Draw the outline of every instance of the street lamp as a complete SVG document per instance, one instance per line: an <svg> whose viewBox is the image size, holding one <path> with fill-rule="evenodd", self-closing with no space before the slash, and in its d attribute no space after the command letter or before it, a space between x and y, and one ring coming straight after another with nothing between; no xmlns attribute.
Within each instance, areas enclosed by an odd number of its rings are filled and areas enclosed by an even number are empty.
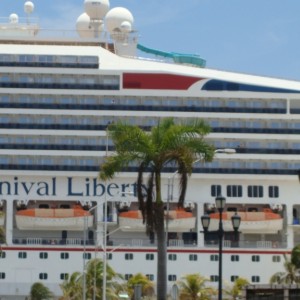
<svg viewBox="0 0 300 300"><path fill-rule="evenodd" d="M220 196L216 197L215 201L219 214L219 226L218 231L219 253L219 264L218 273L219 271L218 278L218 300L222 300L222 256L223 248L222 250L223 242L224 231L223 229L222 214L224 210L226 201L226 198L220 195ZM235 232L236 234L240 225L241 219L241 218L238 214L234 214L231 218L233 228ZM210 222L210 218L207 214L201 217L201 219L202 225L205 233L207 232L209 227Z"/></svg>
<svg viewBox="0 0 300 300"><path fill-rule="evenodd" d="M107 213L108 209L107 206L107 202L120 194L118 193L108 199L107 199L106 194L105 192L104 207L104 217L103 228L104 226L103 232L104 230L103 239L103 288L105 287L106 289L106 238L109 234L106 234L107 230ZM88 226L88 216L90 215L85 215L84 218L84 229L83 236L84 240L83 245L84 245L83 264L83 283L82 300L86 300L86 233ZM88 212L90 213L94 210L101 204L104 204L101 202L94 206L89 209ZM122 192L121 195L131 195L134 193L130 192ZM103 295L102 299L106 299L106 291L103 291ZM118 230L120 229L118 227L118 229L111 232L110 234Z"/></svg>
<svg viewBox="0 0 300 300"><path fill-rule="evenodd" d="M104 264L106 268L107 261L107 251L106 247L104 250L103 245L101 245L101 247L103 251L103 280L104 278ZM109 233L104 235L105 239L109 236L118 231L122 229L128 229L131 227L127 226L121 226L110 232ZM95 266L94 275L94 279L93 296L93 300L97 299L96 298L96 268ZM121 244L120 244L109 251L108 253L110 253L114 251L123 246L125 245ZM95 248L95 259L97 258L96 255L98 247L98 244ZM103 287L104 289L104 286ZM105 287L106 289L106 286Z"/></svg>
<svg viewBox="0 0 300 300"><path fill-rule="evenodd" d="M108 201L105 196L105 200L104 205L105 203L104 210L104 227L103 232L104 230L103 239L103 279L102 296L102 300L106 300L106 281L107 265L106 261L107 259L106 255L107 241L107 236L112 233L115 231L112 231L111 233L107 234L107 203ZM132 192L124 192L122 194L128 194L132 195L134 193Z"/></svg>

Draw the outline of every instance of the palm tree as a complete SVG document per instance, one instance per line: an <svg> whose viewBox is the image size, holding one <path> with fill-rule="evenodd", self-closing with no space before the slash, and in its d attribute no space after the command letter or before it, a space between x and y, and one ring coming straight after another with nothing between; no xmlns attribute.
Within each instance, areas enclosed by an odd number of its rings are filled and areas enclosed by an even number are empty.
<svg viewBox="0 0 300 300"><path fill-rule="evenodd" d="M102 299L103 275L103 261L99 259L93 259L88 262L87 267L87 272L86 276L87 284L87 298L92 299L95 292L95 298L98 300ZM118 293L126 288L120 283L123 279L121 275L117 273L107 264L107 268L106 273L107 277L106 286L106 291L107 299L118 299Z"/></svg>
<svg viewBox="0 0 300 300"><path fill-rule="evenodd" d="M199 274L195 273L197 274L189 274L183 277L183 279L178 282L179 287L180 299L183 300L207 300L211 299L213 295L216 295L216 290L211 287L206 287L206 283L210 281L209 280Z"/></svg>
<svg viewBox="0 0 300 300"><path fill-rule="evenodd" d="M132 298L134 294L134 287L137 285L141 285L142 291L142 296L151 297L154 295L154 289L153 282L149 280L147 276L146 276L141 273L137 273L129 279L127 283L128 291L128 292L131 297Z"/></svg>
<svg viewBox="0 0 300 300"><path fill-rule="evenodd" d="M284 254L284 261L285 259L284 265L285 271L283 272L278 272L273 275L272 276L270 279L270 283L287 284L295 284L300 283L300 270L296 265L292 263L291 259L286 256L286 254Z"/></svg>
<svg viewBox="0 0 300 300"><path fill-rule="evenodd" d="M60 286L61 289L63 293L63 296L59 299L62 300L81 300L82 298L82 274L79 272L73 272L70 277L64 280L64 281Z"/></svg>
<svg viewBox="0 0 300 300"><path fill-rule="evenodd" d="M36 282L31 286L30 295L30 299L33 300L45 300L52 299L53 297L53 295L51 291L45 286L41 283L40 282Z"/></svg>
<svg viewBox="0 0 300 300"><path fill-rule="evenodd" d="M231 297L229 298L234 300L238 298L241 294L243 287L249 284L249 282L247 279L243 278L240 277L235 280L233 285L232 287L225 290L225 294L226 294Z"/></svg>
<svg viewBox="0 0 300 300"><path fill-rule="evenodd" d="M193 120L192 122L184 124L176 124L172 118L167 118L158 123L158 125L153 127L150 133L144 131L137 126L129 125L122 123L111 124L108 128L109 133L115 145L116 151L115 155L107 157L101 167L100 176L102 180L112 179L115 173L127 167L134 162L138 165L137 188L137 195L139 203L139 208L142 213L146 227L147 234L156 233L157 239L157 251L158 255L157 266L157 300L165 300L167 292L167 267L166 260L167 256L165 228L164 219L165 219L164 204L162 197L161 182L161 173L165 167L177 167L180 178L180 193L178 201L178 207L183 207L187 185L188 176L191 175L194 161L201 155L204 161L210 161L213 159L214 151L213 147L204 141L204 136L210 132L209 126L200 120ZM143 193L143 181L145 172L148 176L146 187L146 197Z"/></svg>

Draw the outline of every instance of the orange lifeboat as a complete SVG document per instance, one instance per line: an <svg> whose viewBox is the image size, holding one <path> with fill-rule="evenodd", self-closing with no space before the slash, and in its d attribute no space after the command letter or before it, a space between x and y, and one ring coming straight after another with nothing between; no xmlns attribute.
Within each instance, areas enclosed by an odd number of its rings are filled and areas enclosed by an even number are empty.
<svg viewBox="0 0 300 300"><path fill-rule="evenodd" d="M85 210L79 205L75 205L71 208L29 208L17 211L16 216L16 220L17 228L21 230L65 230L74 231L83 230L86 222L87 227L91 227L93 223L93 215L89 212Z"/></svg>
<svg viewBox="0 0 300 300"><path fill-rule="evenodd" d="M264 209L260 212L255 211L247 212L236 212L241 218L241 223L239 228L239 232L247 234L258 234L262 233L269 234L274 234L283 228L283 219L279 214L274 212L270 209ZM231 221L231 217L236 213L234 212L222 212L222 218L224 231L232 231L233 229ZM219 213L210 213L210 220L209 231L214 231L218 230L219 226Z"/></svg>
<svg viewBox="0 0 300 300"><path fill-rule="evenodd" d="M170 210L169 213L165 212L165 222L168 222L168 230L176 232L184 232L189 230L195 228L196 217L195 219L192 212L188 212L183 209L179 209L175 210ZM143 224L143 219L142 214L140 210L128 210L130 211L119 212L119 223L123 231L145 231L145 224Z"/></svg>

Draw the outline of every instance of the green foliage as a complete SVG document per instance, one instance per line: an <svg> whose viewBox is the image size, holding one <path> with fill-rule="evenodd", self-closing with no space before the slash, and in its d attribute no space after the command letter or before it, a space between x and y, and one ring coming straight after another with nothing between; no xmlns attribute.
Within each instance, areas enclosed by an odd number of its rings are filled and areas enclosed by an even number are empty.
<svg viewBox="0 0 300 300"><path fill-rule="evenodd" d="M137 273L129 279L127 283L127 287L128 293L131 297L132 298L134 294L134 287L137 285L141 285L142 287L142 296L145 297L153 297L154 293L154 289L153 282L149 280L147 276L146 276L141 273Z"/></svg>
<svg viewBox="0 0 300 300"><path fill-rule="evenodd" d="M87 263L86 270L86 299L93 299L95 293L95 300L102 300L103 274L103 264L102 260L98 259L92 259ZM83 292L83 275L79 272L75 272L60 285L63 295L59 300L81 300ZM106 290L107 300L111 300L118 299L118 293L126 288L121 284L122 276L117 273L107 264L106 277Z"/></svg>
<svg viewBox="0 0 300 300"><path fill-rule="evenodd" d="M63 296L59 299L62 300L81 300L82 298L82 274L79 272L73 272L69 278L64 280L64 281L60 286L61 289L63 293Z"/></svg>
<svg viewBox="0 0 300 300"><path fill-rule="evenodd" d="M243 278L237 278L234 283L232 287L226 289L225 292L226 295L230 296L230 298L226 298L226 299L230 299L234 300L238 298L241 294L243 287L244 287L249 284L249 281L247 279Z"/></svg>
<svg viewBox="0 0 300 300"><path fill-rule="evenodd" d="M291 255L291 261L295 266L298 269L300 269L300 245L296 245L292 250Z"/></svg>
<svg viewBox="0 0 300 300"><path fill-rule="evenodd" d="M4 227L0 226L0 242L1 244L6 242L5 229Z"/></svg>
<svg viewBox="0 0 300 300"><path fill-rule="evenodd" d="M206 286L206 283L210 281L209 280L199 274L195 273L197 274L189 274L183 277L178 283L179 286L180 300L210 300L214 294L215 296L216 294L216 290L211 287Z"/></svg>
<svg viewBox="0 0 300 300"><path fill-rule="evenodd" d="M46 300L53 299L53 295L49 289L41 283L40 282L36 282L31 286L30 297L31 300Z"/></svg>
<svg viewBox="0 0 300 300"><path fill-rule="evenodd" d="M285 284L299 284L300 282L300 269L299 269L292 263L291 259L286 256L288 255L284 255L284 267L285 271L283 272L278 272L273 275L272 276L270 279L270 283Z"/></svg>

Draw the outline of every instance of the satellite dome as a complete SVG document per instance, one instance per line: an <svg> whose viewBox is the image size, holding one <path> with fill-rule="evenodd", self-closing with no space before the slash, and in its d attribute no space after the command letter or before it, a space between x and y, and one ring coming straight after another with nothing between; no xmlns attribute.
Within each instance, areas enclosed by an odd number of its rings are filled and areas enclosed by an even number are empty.
<svg viewBox="0 0 300 300"><path fill-rule="evenodd" d="M117 31L121 31L126 32L129 28L129 23L132 28L132 25L134 21L134 19L131 13L128 9L121 7L117 7L112 9L107 13L105 20L106 20L106 25L107 29L110 33L111 34ZM131 32L131 28L130 29Z"/></svg>
<svg viewBox="0 0 300 300"><path fill-rule="evenodd" d="M30 1L26 1L28 2L25 2L24 6L24 10L26 14L28 14L32 13L34 9L34 4Z"/></svg>
<svg viewBox="0 0 300 300"><path fill-rule="evenodd" d="M77 32L81 38L91 38L95 35L94 34L92 27L90 25L90 18L86 13L82 13L78 18L76 22L76 28Z"/></svg>
<svg viewBox="0 0 300 300"><path fill-rule="evenodd" d="M76 22L76 30L79 35L81 38L90 39L95 37L95 29L98 33L98 31L103 31L104 29L104 24L99 22L95 23L97 24L97 28L95 28L91 22L91 18L85 13L82 13L78 18Z"/></svg>
<svg viewBox="0 0 300 300"><path fill-rule="evenodd" d="M122 32L127 33L131 32L132 30L132 25L131 23L127 21L123 21L120 26Z"/></svg>
<svg viewBox="0 0 300 300"><path fill-rule="evenodd" d="M102 20L105 16L109 9L110 3L109 5L109 0L85 0L84 2L84 6L86 14L92 19L95 19Z"/></svg>
<svg viewBox="0 0 300 300"><path fill-rule="evenodd" d="M13 15L12 13L9 17L9 22L14 24L18 23L19 19L18 15L13 13Z"/></svg>

